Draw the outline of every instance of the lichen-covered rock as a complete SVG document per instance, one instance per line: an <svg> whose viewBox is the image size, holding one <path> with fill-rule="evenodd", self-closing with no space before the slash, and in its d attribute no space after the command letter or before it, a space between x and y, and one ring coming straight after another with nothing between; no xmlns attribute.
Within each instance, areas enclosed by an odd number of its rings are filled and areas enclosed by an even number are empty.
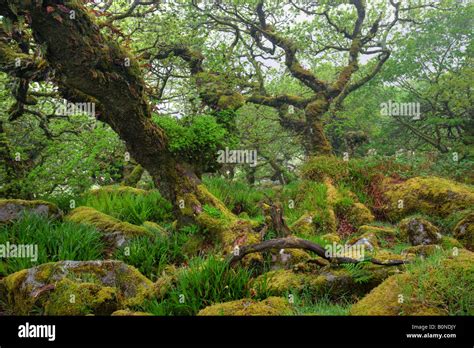
<svg viewBox="0 0 474 348"><path fill-rule="evenodd" d="M442 237L440 233L438 228L428 221L422 218L415 217L413 218L407 218L401 221L399 225L400 233L400 237L402 240L410 242L413 246L420 245L436 244L440 242Z"/></svg>
<svg viewBox="0 0 474 348"><path fill-rule="evenodd" d="M391 267L368 264L361 270L356 273L352 273L346 268L341 266L339 267L330 266L305 268L300 266L297 270L278 270L268 272L256 279L256 282L262 281L266 281L269 290L272 295L283 296L289 293L299 293L307 290L315 298L322 296L328 296L332 299L337 299L344 295L360 296L365 294L384 280L398 271L398 267Z"/></svg>
<svg viewBox="0 0 474 348"><path fill-rule="evenodd" d="M455 227L453 233L456 238L469 250L474 250L474 212L472 212L460 221L458 223Z"/></svg>
<svg viewBox="0 0 474 348"><path fill-rule="evenodd" d="M207 307L198 312L198 316L271 316L292 315L292 309L287 299L280 297L270 297L262 301L257 301L250 299L244 299L222 303L215 304Z"/></svg>
<svg viewBox="0 0 474 348"><path fill-rule="evenodd" d="M435 177L415 177L401 183L392 184L388 178L382 183L383 195L386 202L383 209L384 214L392 221L397 221L406 216L417 212L432 216L445 217L456 211L464 210L474 205L474 190L469 186L454 182L446 179Z"/></svg>
<svg viewBox="0 0 474 348"><path fill-rule="evenodd" d="M11 199L0 199L0 223L7 223L15 220L19 218L23 212L30 212L50 217L51 218L59 218L62 214L56 205L45 201L39 200L27 201L29 200Z"/></svg>
<svg viewBox="0 0 474 348"><path fill-rule="evenodd" d="M363 225L359 227L359 228L356 236L352 237L346 244L352 245L363 244L367 246L369 250L373 250L379 247L392 246L397 238L395 229L382 227L375 226Z"/></svg>
<svg viewBox="0 0 474 348"><path fill-rule="evenodd" d="M391 316L404 315L474 315L474 309L474 263L474 253L461 249L458 254L446 256L443 260L432 265L422 266L401 274L395 275L387 279L358 302L351 307L350 315L387 315Z"/></svg>
<svg viewBox="0 0 474 348"><path fill-rule="evenodd" d="M117 310L141 304L144 300L153 296L156 291L154 284L134 268L119 261L106 260L108 261L64 261L43 264L33 268L23 270L10 275L0 281L0 298L4 299L4 310L19 315L27 315L38 310L45 315L85 315L89 314L108 315Z"/></svg>
<svg viewBox="0 0 474 348"><path fill-rule="evenodd" d="M272 265L272 269L289 268L299 263L304 262L312 258L311 257L310 254L303 250L299 249L282 249L278 250L271 251Z"/></svg>
<svg viewBox="0 0 474 348"><path fill-rule="evenodd" d="M131 238L143 236L153 237L153 234L144 227L131 224L127 222L123 222L113 217L89 207L78 207L70 212L65 218L65 220L88 225L91 225L104 234L104 239L109 246L113 249L121 247Z"/></svg>

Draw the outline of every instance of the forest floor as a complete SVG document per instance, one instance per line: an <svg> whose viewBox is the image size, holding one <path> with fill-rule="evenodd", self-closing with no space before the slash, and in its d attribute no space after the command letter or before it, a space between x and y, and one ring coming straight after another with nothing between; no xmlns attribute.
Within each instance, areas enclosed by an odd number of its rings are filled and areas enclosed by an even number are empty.
<svg viewBox="0 0 474 348"><path fill-rule="evenodd" d="M356 315L474 315L474 191L472 185L436 176L406 174L404 166L353 160L347 162L330 157L312 159L302 169L298 179L284 185L250 185L217 177L205 177L203 181L209 191L241 220L250 222L258 233L258 243L285 239L285 244L303 240L323 248L327 257L323 257L303 246L286 248L276 247L249 254L236 262L229 261L246 247L245 243L235 242L237 254L229 253L210 231L197 225L177 226L171 204L155 189L124 186L107 186L85 192L79 197L51 197L34 201L0 199L0 312L4 315ZM217 220L225 218L213 206L203 206L205 212ZM277 225L271 211L276 207L283 217ZM336 257L347 257L358 262L337 262Z"/></svg>

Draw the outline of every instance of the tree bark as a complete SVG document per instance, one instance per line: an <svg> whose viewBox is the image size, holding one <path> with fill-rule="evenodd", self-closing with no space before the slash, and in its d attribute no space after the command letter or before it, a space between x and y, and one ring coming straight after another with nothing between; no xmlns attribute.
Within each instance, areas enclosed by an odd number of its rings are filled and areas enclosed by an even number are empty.
<svg viewBox="0 0 474 348"><path fill-rule="evenodd" d="M327 100L324 98L319 98L307 105L305 109L305 113L307 126L304 135L305 150L307 155L328 155L332 154L332 147L324 132L322 117L329 108L329 104Z"/></svg>

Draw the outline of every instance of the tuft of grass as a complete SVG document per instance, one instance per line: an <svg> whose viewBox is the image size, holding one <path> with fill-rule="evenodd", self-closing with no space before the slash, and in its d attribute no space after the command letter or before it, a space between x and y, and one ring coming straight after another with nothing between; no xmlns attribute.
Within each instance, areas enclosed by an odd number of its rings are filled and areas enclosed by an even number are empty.
<svg viewBox="0 0 474 348"><path fill-rule="evenodd" d="M215 177L206 177L203 181L210 192L219 199L233 212L238 206L242 211L247 213L251 217L257 217L261 212L261 208L259 207L259 203L264 200L266 196L272 197L275 193L271 190L258 189L250 186L246 183L238 181L230 181L223 178Z"/></svg>
<svg viewBox="0 0 474 348"><path fill-rule="evenodd" d="M338 302L331 301L328 296L323 296L316 299L314 297L309 290L305 290L299 294L295 291L287 293L287 298L290 299L290 295L291 293L292 304L295 315L342 316L348 315L351 305L351 304L346 298L340 298Z"/></svg>
<svg viewBox="0 0 474 348"><path fill-rule="evenodd" d="M119 249L113 254L115 258L135 267L144 275L155 282L167 265L172 264L178 265L188 260L187 250L186 246L192 238L197 238L199 229L197 225L190 225L182 228L169 236L158 236L152 241L146 237L135 238L126 245Z"/></svg>
<svg viewBox="0 0 474 348"><path fill-rule="evenodd" d="M412 303L413 305L422 304L431 307L436 307L443 310L449 315L474 315L474 267L463 267L449 262L449 258L462 257L460 256L453 256L451 251L445 251L440 249L429 256L425 258L418 258L412 263L407 265L406 272L411 275L412 281L401 284L402 289L402 293L408 304ZM472 262L469 260L459 261L462 262Z"/></svg>
<svg viewBox="0 0 474 348"><path fill-rule="evenodd" d="M102 234L92 227L68 222L50 221L45 217L40 215L29 213L25 213L20 219L11 224L0 226L0 244L6 245L7 241L10 245L30 245L37 246L38 255L36 261L32 261L31 258L10 258L0 259L0 275L6 275L47 262L54 262L62 260L74 260L81 261L102 259L105 247L101 238Z"/></svg>
<svg viewBox="0 0 474 348"><path fill-rule="evenodd" d="M327 188L325 184L316 182L303 180L304 181L294 181L287 185L283 188L281 200L284 208L284 215L289 225L293 223L303 215L304 213L314 211L318 209L324 212L327 208Z"/></svg>
<svg viewBox="0 0 474 348"><path fill-rule="evenodd" d="M101 212L112 216L122 221L137 225L142 225L145 221L164 222L172 220L172 207L171 203L163 198L160 193L156 190L149 191L145 194L136 194L132 192L114 192L109 190L101 192L86 193L76 206L86 206L91 207Z"/></svg>
<svg viewBox="0 0 474 348"><path fill-rule="evenodd" d="M257 294L255 298L262 299L268 297L268 292L264 284L260 285L258 289L252 289L252 280L253 275L252 271L242 268L231 268L227 261L212 256L206 259L199 257L191 259L188 267L182 270L178 277L176 287L172 289L165 299L160 302L155 299L144 303L139 309L157 315L195 315L200 310L210 305L245 298L252 297L252 293Z"/></svg>

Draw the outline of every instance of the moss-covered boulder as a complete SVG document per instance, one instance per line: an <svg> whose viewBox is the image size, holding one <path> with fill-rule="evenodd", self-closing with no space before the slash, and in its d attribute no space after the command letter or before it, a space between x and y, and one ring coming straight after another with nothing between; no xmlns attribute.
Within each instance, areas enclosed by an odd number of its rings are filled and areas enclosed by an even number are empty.
<svg viewBox="0 0 474 348"><path fill-rule="evenodd" d="M117 310L141 304L144 300L153 296L156 291L154 284L140 273L133 267L118 261L106 260L108 261L62 261L54 263L48 263L32 268L23 270L10 275L0 281L0 298L5 300L0 306L5 306L4 311L18 315L27 315L35 313L47 315L85 315L89 314L108 315Z"/></svg>
<svg viewBox="0 0 474 348"><path fill-rule="evenodd" d="M316 156L309 159L303 166L301 172L302 177L305 179L321 182L328 178L336 182L348 176L349 172L348 162L342 159L335 156Z"/></svg>
<svg viewBox="0 0 474 348"><path fill-rule="evenodd" d="M345 216L348 220L353 226L353 227L357 228L363 225L369 224L373 222L375 218L371 211L363 204L358 202L351 205L347 212Z"/></svg>
<svg viewBox="0 0 474 348"><path fill-rule="evenodd" d="M455 227L453 233L457 240L459 240L466 248L470 250L474 250L474 212L472 212L460 221L458 223Z"/></svg>
<svg viewBox="0 0 474 348"><path fill-rule="evenodd" d="M353 306L350 311L350 315L387 315L391 316L404 315L474 315L474 253L462 249L457 253L435 254L426 259L415 264L405 273L392 276L386 280Z"/></svg>
<svg viewBox="0 0 474 348"><path fill-rule="evenodd" d="M278 250L271 250L272 269L290 268L299 263L307 261L311 259L310 254L303 250L299 249L282 249Z"/></svg>
<svg viewBox="0 0 474 348"><path fill-rule="evenodd" d="M15 220L19 218L23 212L29 212L39 214L53 218L59 218L62 214L58 207L52 203L40 200L36 200L28 201L30 200L10 199L0 199L0 223L7 223Z"/></svg>
<svg viewBox="0 0 474 348"><path fill-rule="evenodd" d="M108 252L113 252L113 249L123 246L130 238L145 236L152 237L153 233L148 230L144 227L131 224L127 222L123 222L113 217L98 211L96 209L88 207L78 207L70 212L65 218L65 220L92 226L104 234L104 239L109 247L112 249Z"/></svg>
<svg viewBox="0 0 474 348"><path fill-rule="evenodd" d="M326 241L326 242L330 244L335 243L340 243L341 241L341 239L339 235L335 233L329 233L322 235L321 238Z"/></svg>
<svg viewBox="0 0 474 348"><path fill-rule="evenodd" d="M336 228L337 224L336 217L334 211L330 208L324 210L322 209L318 209L312 212L308 212L304 214L290 226L290 230L295 234L302 236L311 236L323 233L336 233Z"/></svg>
<svg viewBox="0 0 474 348"><path fill-rule="evenodd" d="M393 245L397 239L396 233L395 229L382 227L366 225L360 226L356 235L349 239L347 243L349 245L364 245L367 247L368 251L372 251L380 247L389 247Z"/></svg>
<svg viewBox="0 0 474 348"><path fill-rule="evenodd" d="M268 289L272 295L279 296L284 296L289 293L298 294L306 291L312 294L316 298L323 296L328 296L332 299L336 300L343 296L351 296L358 297L364 295L388 277L394 274L398 271L398 267L390 267L370 264L366 264L356 269L351 266L338 266L330 265L322 267L317 266L311 267L303 267L299 265L292 270L278 270L268 272L256 279L257 284L261 281L266 282Z"/></svg>
<svg viewBox="0 0 474 348"><path fill-rule="evenodd" d="M438 228L431 223L425 219L418 217L413 217L411 218L407 218L403 220L399 223L400 237L403 241L407 241L414 246L419 245L438 244L441 240L442 236L440 233Z"/></svg>
<svg viewBox="0 0 474 348"><path fill-rule="evenodd" d="M272 316L291 315L293 311L287 299L280 297L270 297L262 301L257 301L250 299L244 299L212 305L205 308L198 312L198 316Z"/></svg>
<svg viewBox="0 0 474 348"><path fill-rule="evenodd" d="M474 190L469 186L445 179L436 177L416 177L400 183L392 183L390 179L384 180L381 185L383 192L383 198L386 202L382 210L389 220L397 221L406 216L415 213L421 213L431 216L446 217L456 211L463 210L474 205Z"/></svg>

